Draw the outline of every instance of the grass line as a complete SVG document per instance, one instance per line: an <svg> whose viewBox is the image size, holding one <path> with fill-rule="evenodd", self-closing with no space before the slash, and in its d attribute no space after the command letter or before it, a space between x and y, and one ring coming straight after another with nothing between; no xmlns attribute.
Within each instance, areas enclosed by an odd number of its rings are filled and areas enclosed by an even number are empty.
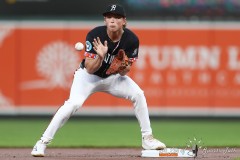
<svg viewBox="0 0 240 160"><path fill-rule="evenodd" d="M137 147L141 146L141 139L140 128L137 120L130 119L128 120L122 120L100 119L92 120L70 119L65 126L58 131L50 147ZM206 120L168 120L153 120L151 123L155 137L166 143L170 147L184 147L192 141L192 143L199 143L199 145L211 147L240 147L240 137L239 139L240 132L239 121L226 121L222 120L218 121L212 120L204 121ZM50 119L23 119L19 120L15 119L0 119L0 124L1 128L0 135L1 138L0 143L0 147L32 147L39 138L49 123Z"/></svg>

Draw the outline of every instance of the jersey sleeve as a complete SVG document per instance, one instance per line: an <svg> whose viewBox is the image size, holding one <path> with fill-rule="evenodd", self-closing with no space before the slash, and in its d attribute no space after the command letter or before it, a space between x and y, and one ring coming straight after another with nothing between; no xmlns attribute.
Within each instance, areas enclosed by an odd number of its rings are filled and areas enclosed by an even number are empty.
<svg viewBox="0 0 240 160"><path fill-rule="evenodd" d="M85 44L86 46L84 56L87 57L92 58L96 58L97 57L97 53L94 51L92 41L93 43L94 37L91 32L89 32L86 37L86 41Z"/></svg>
<svg viewBox="0 0 240 160"><path fill-rule="evenodd" d="M139 40L137 39L136 38L133 42L132 40L130 44L129 42L129 46L125 51L129 59L129 61L134 62L136 61L138 57L139 45Z"/></svg>

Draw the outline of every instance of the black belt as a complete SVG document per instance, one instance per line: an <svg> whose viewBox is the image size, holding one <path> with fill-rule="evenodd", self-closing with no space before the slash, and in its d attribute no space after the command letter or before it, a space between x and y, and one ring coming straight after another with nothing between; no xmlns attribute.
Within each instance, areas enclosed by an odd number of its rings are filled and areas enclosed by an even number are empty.
<svg viewBox="0 0 240 160"><path fill-rule="evenodd" d="M83 64L81 62L80 67L80 68L84 69L85 68Z"/></svg>

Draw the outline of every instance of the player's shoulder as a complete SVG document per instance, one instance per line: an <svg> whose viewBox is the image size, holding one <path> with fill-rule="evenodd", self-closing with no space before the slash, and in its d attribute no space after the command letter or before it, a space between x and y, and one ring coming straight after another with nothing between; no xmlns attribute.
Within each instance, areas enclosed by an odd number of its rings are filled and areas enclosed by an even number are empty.
<svg viewBox="0 0 240 160"><path fill-rule="evenodd" d="M106 32L106 26L98 26L96 27L91 30L90 30L88 34L91 35L97 35L104 32L105 30Z"/></svg>
<svg viewBox="0 0 240 160"><path fill-rule="evenodd" d="M129 40L134 41L139 41L139 39L137 35L131 30L127 28L124 28L124 34L126 34L126 36Z"/></svg>

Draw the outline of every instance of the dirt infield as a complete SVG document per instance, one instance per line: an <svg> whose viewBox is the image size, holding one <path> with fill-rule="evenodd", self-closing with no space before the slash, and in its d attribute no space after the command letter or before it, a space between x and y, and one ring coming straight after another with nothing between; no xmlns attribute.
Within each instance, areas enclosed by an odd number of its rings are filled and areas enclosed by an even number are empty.
<svg viewBox="0 0 240 160"><path fill-rule="evenodd" d="M141 149L133 148L77 148L48 148L45 157L32 157L30 154L32 148L0 148L0 159L3 160L59 160L111 160L109 159L118 160L132 160L155 159L153 160L161 159L168 160L166 159L172 160L176 159L180 160L189 159L193 159L195 158L141 158ZM217 160L224 160L233 159L240 156L240 148L231 148L225 147L227 148L204 148L199 150L198 157L195 159Z"/></svg>

